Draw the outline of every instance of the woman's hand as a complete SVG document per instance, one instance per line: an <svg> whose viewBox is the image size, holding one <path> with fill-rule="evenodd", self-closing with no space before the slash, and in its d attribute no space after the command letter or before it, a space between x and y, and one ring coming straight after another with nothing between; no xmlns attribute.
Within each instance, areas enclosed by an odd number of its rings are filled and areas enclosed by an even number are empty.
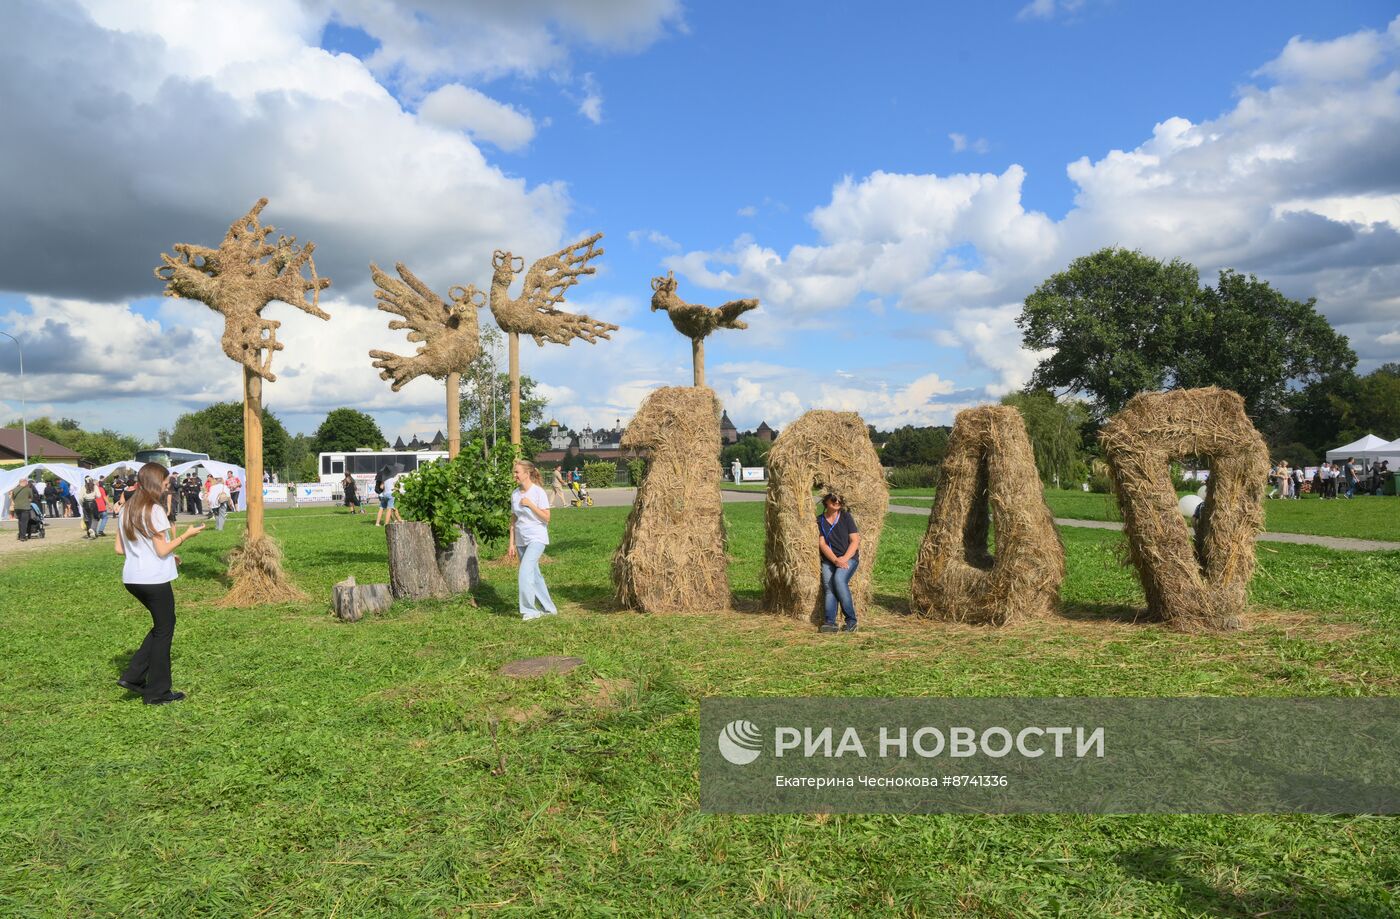
<svg viewBox="0 0 1400 919"><path fill-rule="evenodd" d="M204 530L206 525L192 525L188 527L181 538L186 539L191 538Z"/></svg>
<svg viewBox="0 0 1400 919"><path fill-rule="evenodd" d="M507 558L512 561L518 561L518 556L516 545L512 539L508 547Z"/></svg>

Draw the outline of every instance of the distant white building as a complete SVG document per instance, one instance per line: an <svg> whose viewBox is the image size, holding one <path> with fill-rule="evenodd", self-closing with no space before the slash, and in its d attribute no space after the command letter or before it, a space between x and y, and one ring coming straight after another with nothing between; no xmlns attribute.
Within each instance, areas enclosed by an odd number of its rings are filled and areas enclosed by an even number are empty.
<svg viewBox="0 0 1400 919"><path fill-rule="evenodd" d="M594 429L587 427L576 433L562 426L555 420L550 421L549 449L562 451L570 448L582 452L620 449L622 431L620 427L613 429Z"/></svg>

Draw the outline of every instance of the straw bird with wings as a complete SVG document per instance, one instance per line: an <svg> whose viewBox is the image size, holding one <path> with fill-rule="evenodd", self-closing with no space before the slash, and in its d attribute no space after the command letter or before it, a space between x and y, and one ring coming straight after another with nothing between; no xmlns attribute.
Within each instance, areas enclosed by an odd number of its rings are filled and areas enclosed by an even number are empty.
<svg viewBox="0 0 1400 919"><path fill-rule="evenodd" d="M379 310L404 317L388 323L391 330L409 329L408 341L423 343L412 357L407 357L381 350L371 350L369 354L382 379L393 381L392 390L397 392L410 381L422 375L444 380L449 373L462 373L481 352L476 311L486 305L485 296L473 285L455 286L448 291L453 303L449 306L400 261L394 264L400 278L391 277L372 262L370 266Z"/></svg>
<svg viewBox="0 0 1400 919"><path fill-rule="evenodd" d="M592 259L603 254L604 250L594 248L604 234L598 233L536 261L525 275L521 295L512 299L508 291L514 279L524 268L524 260L504 250L496 250L493 256L493 277L490 290L490 308L499 327L505 332L532 336L540 347L547 341L568 346L575 338L594 343L600 338L607 339L618 326L590 318L586 315L566 313L556 308L569 288L577 283L580 276L595 274L596 268L587 264Z"/></svg>
<svg viewBox="0 0 1400 919"><path fill-rule="evenodd" d="M651 311L666 310L673 325L679 333L693 340L702 340L717 329L747 329L747 324L739 319L742 314L759 306L759 299L744 299L727 302L720 307L712 308L697 304L686 303L676 294L677 282L672 271L667 276L652 278L653 297L651 303Z"/></svg>

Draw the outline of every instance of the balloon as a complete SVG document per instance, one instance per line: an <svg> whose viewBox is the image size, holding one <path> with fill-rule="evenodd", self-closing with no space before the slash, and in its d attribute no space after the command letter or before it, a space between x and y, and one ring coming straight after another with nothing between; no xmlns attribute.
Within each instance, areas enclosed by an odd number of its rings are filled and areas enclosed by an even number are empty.
<svg viewBox="0 0 1400 919"><path fill-rule="evenodd" d="M1204 503L1202 498L1195 495L1188 495L1180 497L1178 507L1183 516L1189 520L1194 518L1197 509Z"/></svg>

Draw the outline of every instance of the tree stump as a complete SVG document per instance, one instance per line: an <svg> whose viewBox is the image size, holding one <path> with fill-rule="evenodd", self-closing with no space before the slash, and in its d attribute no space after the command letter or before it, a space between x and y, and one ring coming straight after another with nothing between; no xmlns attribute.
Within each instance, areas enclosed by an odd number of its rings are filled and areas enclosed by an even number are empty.
<svg viewBox="0 0 1400 919"><path fill-rule="evenodd" d="M358 585L355 578L352 576L334 585L332 595L332 606L337 617L343 621L350 622L357 622L367 614L379 614L389 609L393 601L389 584Z"/></svg>
<svg viewBox="0 0 1400 919"><path fill-rule="evenodd" d="M437 552L430 525L423 522L398 522L389 524L385 527L392 594L395 599L413 599L446 598L453 594L438 567Z"/></svg>
<svg viewBox="0 0 1400 919"><path fill-rule="evenodd" d="M458 540L449 548L435 547L436 562L441 576L452 594L470 593L476 589L480 581L480 571L476 540L472 534L463 530Z"/></svg>

